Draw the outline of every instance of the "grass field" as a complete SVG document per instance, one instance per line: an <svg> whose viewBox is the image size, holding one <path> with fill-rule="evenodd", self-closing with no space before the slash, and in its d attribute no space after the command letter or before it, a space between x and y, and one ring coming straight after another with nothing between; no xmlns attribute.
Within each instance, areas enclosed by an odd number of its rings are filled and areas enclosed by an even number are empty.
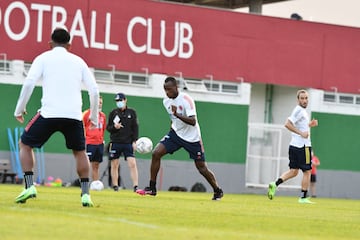
<svg viewBox="0 0 360 240"><path fill-rule="evenodd" d="M0 184L0 239L84 239L88 240L109 239L187 239L268 239L302 239L360 239L360 200L331 199L316 198L316 204L308 205L297 203L297 197L290 197L280 196L271 201L264 195L226 194L221 201L211 201L211 193L172 192L162 191L155 197L137 195L128 189L117 192L107 189L100 192L91 192L95 208L82 208L80 201L80 189L74 187L64 188L37 186L38 198L28 200L26 204L15 204L14 199L22 189L21 185Z"/></svg>

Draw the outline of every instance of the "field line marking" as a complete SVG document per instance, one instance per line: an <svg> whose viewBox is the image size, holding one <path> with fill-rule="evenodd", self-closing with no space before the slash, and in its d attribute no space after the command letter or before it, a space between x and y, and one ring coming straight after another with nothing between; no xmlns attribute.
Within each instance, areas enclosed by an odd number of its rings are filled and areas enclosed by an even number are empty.
<svg viewBox="0 0 360 240"><path fill-rule="evenodd" d="M148 224L140 222L128 220L124 218L120 218L106 217L102 217L101 219L109 221L121 222L124 223L138 226L148 228L155 229L160 227L157 226L152 224ZM68 215L70 215L82 217L88 218L90 216L86 215L80 214L69 213Z"/></svg>
<svg viewBox="0 0 360 240"><path fill-rule="evenodd" d="M124 218L103 217L98 217L96 218L102 220L111 221L120 222L141 227L155 229L159 228L160 227L152 224L141 223L143 222L132 221ZM79 214L64 212L61 213L64 214L72 216L76 216L85 218L89 218L89 215ZM34 211L34 209L19 208L15 207L11 207L10 209L12 210L28 212L29 211ZM37 211L45 212L45 210L41 210L37 209ZM50 210L46 210L47 213ZM53 211L51 212L55 212L57 211Z"/></svg>

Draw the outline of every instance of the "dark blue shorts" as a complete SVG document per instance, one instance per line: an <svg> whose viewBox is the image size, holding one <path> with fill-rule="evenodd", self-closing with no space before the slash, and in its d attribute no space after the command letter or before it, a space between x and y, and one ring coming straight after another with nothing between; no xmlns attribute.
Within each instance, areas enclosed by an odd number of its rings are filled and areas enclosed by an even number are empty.
<svg viewBox="0 0 360 240"><path fill-rule="evenodd" d="M174 130L171 129L170 132L159 142L161 143L165 146L167 153L172 154L181 148L183 148L189 153L189 157L194 160L197 161L205 161L205 158L204 149L201 141L195 142L188 142L184 140L177 135Z"/></svg>
<svg viewBox="0 0 360 240"><path fill-rule="evenodd" d="M290 169L300 169L303 171L311 170L312 169L311 164L311 151L312 151L311 147L305 147L299 148L292 146L290 146L289 149L289 161L290 159L289 165Z"/></svg>
<svg viewBox="0 0 360 240"><path fill-rule="evenodd" d="M133 147L131 143L127 144L114 143L110 143L109 150L109 160L111 160L120 158L121 155L124 155L125 160L127 160L127 157L135 157Z"/></svg>
<svg viewBox="0 0 360 240"><path fill-rule="evenodd" d="M44 118L38 112L29 122L25 128L25 130L21 136L21 140L24 144L34 148L39 148L45 144L48 140L54 133L59 131L64 135L66 143L66 147L73 150L78 151L85 150L85 140L83 122L78 120L73 119L61 118Z"/></svg>
<svg viewBox="0 0 360 240"><path fill-rule="evenodd" d="M97 162L101 163L103 161L104 145L105 144L95 144L97 145L91 144L87 144L86 147L86 151L89 158L90 162Z"/></svg>

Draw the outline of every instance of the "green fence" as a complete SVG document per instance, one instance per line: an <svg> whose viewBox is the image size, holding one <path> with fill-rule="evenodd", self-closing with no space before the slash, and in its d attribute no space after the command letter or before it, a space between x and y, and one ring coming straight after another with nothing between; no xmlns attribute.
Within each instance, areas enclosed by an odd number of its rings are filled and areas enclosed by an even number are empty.
<svg viewBox="0 0 360 240"><path fill-rule="evenodd" d="M246 155L247 128L249 107L242 105L226 104L203 102L196 102L199 122L201 127L207 162L236 163L245 163ZM170 120L162 104L162 99L156 98L128 96L128 106L137 110L140 127L140 136L147 136L151 138L155 145L168 131L170 127ZM1 84L0 93L3 99L0 103L1 109L3 109L3 115L1 119L0 140L0 150L5 151L9 150L6 128L13 128L22 126L15 119L13 115L16 103L21 87L17 85ZM63 137L60 133L56 133L44 146L45 153L71 153L65 147L65 143ZM26 117L26 121L30 120L40 106L41 88L36 87L27 107L28 114ZM107 116L114 107L115 109L114 94L102 94L103 98L103 111ZM181 150L172 155L168 155L165 159L186 160L190 159L185 151ZM87 92L83 92L84 110L89 107ZM142 155L143 158L150 159L150 154ZM105 133L105 140L109 140L109 134Z"/></svg>
<svg viewBox="0 0 360 240"><path fill-rule="evenodd" d="M359 139L360 133L360 116L356 116L313 112L311 116L319 120L319 126L312 129L312 144L316 155L320 158L321 164L321 169L337 170L360 171L359 153L360 145Z"/></svg>

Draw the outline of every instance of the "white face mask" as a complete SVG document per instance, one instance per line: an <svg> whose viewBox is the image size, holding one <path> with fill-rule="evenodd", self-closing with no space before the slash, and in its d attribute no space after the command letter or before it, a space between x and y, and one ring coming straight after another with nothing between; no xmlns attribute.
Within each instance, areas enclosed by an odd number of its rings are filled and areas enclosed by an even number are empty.
<svg viewBox="0 0 360 240"><path fill-rule="evenodd" d="M124 101L117 101L116 104L118 108L123 108L125 105Z"/></svg>

